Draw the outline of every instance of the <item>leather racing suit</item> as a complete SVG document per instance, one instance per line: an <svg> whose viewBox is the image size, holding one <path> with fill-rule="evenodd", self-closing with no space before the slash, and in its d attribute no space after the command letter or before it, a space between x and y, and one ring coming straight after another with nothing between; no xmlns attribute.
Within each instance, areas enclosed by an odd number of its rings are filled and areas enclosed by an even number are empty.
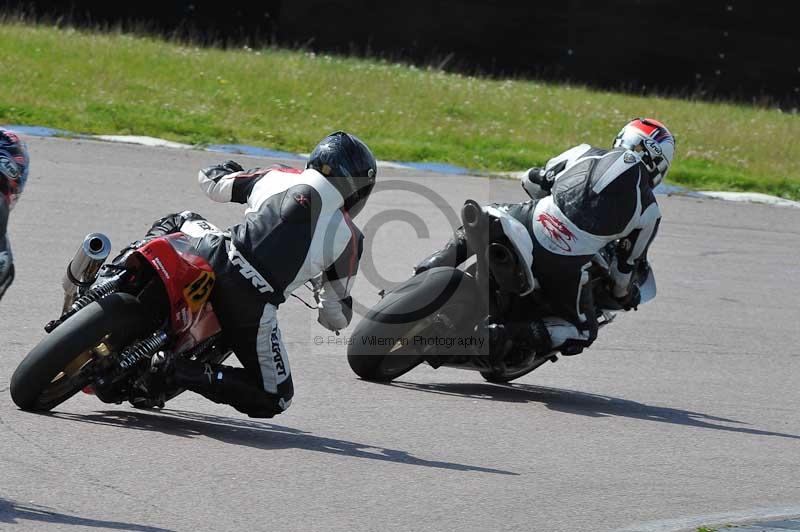
<svg viewBox="0 0 800 532"><path fill-rule="evenodd" d="M175 359L174 382L216 402L228 404L252 417L272 417L289 407L293 394L293 385L288 356L278 324L277 309L296 288L319 276L322 286L319 296L319 323L333 331L347 327L352 315L350 291L362 251L363 236L342 207L344 198L329 181L313 169L301 170L277 166L243 171L234 162L202 169L198 177L201 188L213 201L241 203L247 205L244 220L223 233L196 213L186 212L170 215L154 223L147 237L158 236L180 230L197 239L197 251L208 260L218 276L210 300L218 317L226 340L244 368L213 366L180 359Z"/></svg>

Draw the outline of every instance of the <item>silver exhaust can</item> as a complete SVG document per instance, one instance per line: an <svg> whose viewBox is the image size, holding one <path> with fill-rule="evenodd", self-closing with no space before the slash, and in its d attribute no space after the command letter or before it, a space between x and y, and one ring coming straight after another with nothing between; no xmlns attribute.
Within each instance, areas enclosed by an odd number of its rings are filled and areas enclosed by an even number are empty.
<svg viewBox="0 0 800 532"><path fill-rule="evenodd" d="M90 233L85 237L68 266L62 284L65 296L63 311L67 310L81 293L94 283L103 264L110 254L111 248L110 238L101 233Z"/></svg>

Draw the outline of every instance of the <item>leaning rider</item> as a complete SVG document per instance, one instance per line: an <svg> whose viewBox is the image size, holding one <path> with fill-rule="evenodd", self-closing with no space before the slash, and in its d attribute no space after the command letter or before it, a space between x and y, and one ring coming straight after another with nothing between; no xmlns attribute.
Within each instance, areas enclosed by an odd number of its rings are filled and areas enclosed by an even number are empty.
<svg viewBox="0 0 800 532"><path fill-rule="evenodd" d="M197 223L202 217L189 211L168 216L155 223L146 238L175 232L190 221L208 229L196 247L215 269L216 281L210 300L221 325L224 338L244 368L207 364L178 357L163 359L154 356L154 365L167 381L200 394L215 402L227 404L252 417L272 417L289 408L293 394L293 384L287 353L277 321L277 309L295 289L316 277L321 283L318 307L319 323L330 330L337 331L348 326L352 316L352 300L349 294L362 252L363 235L351 220L362 210L374 186L377 172L376 160L367 145L354 135L339 131L326 136L313 150L304 170L280 166L244 170L237 162L229 161L200 170L199 177L200 188L214 201L247 204L244 219L224 234L207 222Z"/></svg>
<svg viewBox="0 0 800 532"><path fill-rule="evenodd" d="M584 290L592 257L608 243L619 240L618 255L610 270L614 282L612 294L624 310L638 307L640 295L632 274L637 262L646 258L647 251L656 234L662 216L653 190L666 176L674 157L675 139L665 125L655 119L639 118L627 123L617 136L610 150L581 144L548 161L544 168L532 168L523 176L523 186L533 200L518 204L494 205L525 225L533 247L533 274L556 315L509 328L502 324L489 324L493 343L509 340L537 346L542 353L557 349L566 355L578 354L596 339L598 326L591 290ZM457 266L475 252L469 249L463 228L459 228L444 248L421 262L414 270L418 273L437 266Z"/></svg>

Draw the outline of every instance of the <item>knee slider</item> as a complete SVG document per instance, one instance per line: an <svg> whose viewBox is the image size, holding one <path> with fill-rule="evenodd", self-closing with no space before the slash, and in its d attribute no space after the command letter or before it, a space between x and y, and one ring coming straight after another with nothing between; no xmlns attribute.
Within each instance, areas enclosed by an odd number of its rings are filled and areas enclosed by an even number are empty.
<svg viewBox="0 0 800 532"><path fill-rule="evenodd" d="M266 393L258 400L246 405L233 405L236 409L252 418L271 418L285 411L291 405L291 400L288 400Z"/></svg>

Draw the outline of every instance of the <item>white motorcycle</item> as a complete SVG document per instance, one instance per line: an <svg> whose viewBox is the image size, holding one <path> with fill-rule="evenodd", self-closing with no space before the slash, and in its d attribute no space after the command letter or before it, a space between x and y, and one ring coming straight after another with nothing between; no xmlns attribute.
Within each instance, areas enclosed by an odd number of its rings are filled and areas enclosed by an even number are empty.
<svg viewBox="0 0 800 532"><path fill-rule="evenodd" d="M530 321L552 315L549 305L540 294L531 271L530 239L520 238L519 230L526 230L518 221L498 209L483 208L471 200L465 203L461 215L469 247L478 251L475 263L464 269L445 267L433 268L414 276L388 292L382 294L382 298L357 325L348 344L348 362L353 371L362 379L383 382L391 381L424 362L435 368L444 366L477 371L489 382L504 383L524 376L549 361L556 362L560 353L556 350L544 352L533 345L507 344L490 348L488 339L476 332L480 323L504 323L510 315L517 321ZM610 289L613 285L609 272L617 247L614 241L596 254L588 273L590 277L588 286L594 297L599 328L611 323L620 307L611 295ZM640 304L652 300L656 294L655 279L646 260L641 260L634 269L634 280L640 290Z"/></svg>

